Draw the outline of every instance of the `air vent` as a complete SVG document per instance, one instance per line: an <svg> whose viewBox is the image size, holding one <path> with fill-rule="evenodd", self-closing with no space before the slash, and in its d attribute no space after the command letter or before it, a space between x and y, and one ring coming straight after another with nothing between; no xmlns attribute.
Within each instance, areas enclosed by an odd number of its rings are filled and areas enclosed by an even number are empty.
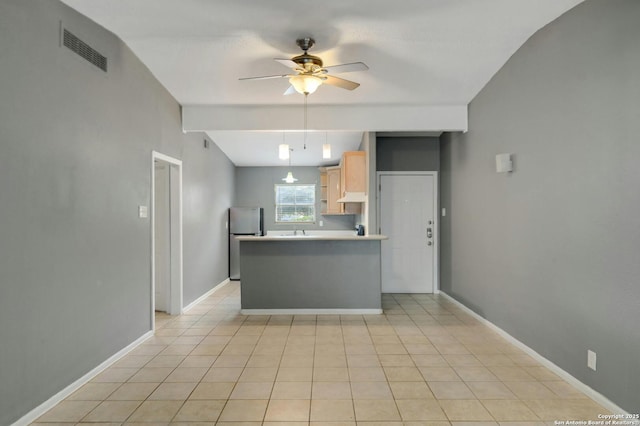
<svg viewBox="0 0 640 426"><path fill-rule="evenodd" d="M98 52L90 46L81 40L75 35L66 29L63 29L63 45L80 56L105 72L107 72L107 58Z"/></svg>

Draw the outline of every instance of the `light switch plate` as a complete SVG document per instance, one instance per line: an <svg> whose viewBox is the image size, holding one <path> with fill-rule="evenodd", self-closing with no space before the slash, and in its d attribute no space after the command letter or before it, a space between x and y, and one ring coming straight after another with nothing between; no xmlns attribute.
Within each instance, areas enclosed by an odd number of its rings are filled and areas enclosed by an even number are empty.
<svg viewBox="0 0 640 426"><path fill-rule="evenodd" d="M138 210L139 212L139 218L147 218L148 216L148 207L143 205L140 205Z"/></svg>

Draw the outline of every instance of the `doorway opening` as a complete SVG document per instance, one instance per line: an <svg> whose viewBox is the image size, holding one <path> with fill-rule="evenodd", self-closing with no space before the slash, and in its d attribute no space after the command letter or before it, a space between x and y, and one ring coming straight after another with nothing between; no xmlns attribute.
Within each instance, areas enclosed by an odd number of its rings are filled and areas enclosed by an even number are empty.
<svg viewBox="0 0 640 426"><path fill-rule="evenodd" d="M182 313L183 295L182 201L182 162L176 159L154 151L152 155L151 180L151 226L152 230L151 271L151 318L152 330L155 330L155 317L156 311L165 312L170 315L178 315Z"/></svg>
<svg viewBox="0 0 640 426"><path fill-rule="evenodd" d="M439 289L438 276L438 225L437 204L438 172L377 172L378 192L378 223L379 233L386 235L390 238L381 242L381 281L383 293L437 293Z"/></svg>

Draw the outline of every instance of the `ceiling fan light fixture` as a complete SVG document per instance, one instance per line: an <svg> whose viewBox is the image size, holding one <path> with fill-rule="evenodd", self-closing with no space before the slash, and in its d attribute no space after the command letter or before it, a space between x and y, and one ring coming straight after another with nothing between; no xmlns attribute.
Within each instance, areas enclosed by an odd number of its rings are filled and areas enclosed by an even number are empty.
<svg viewBox="0 0 640 426"><path fill-rule="evenodd" d="M284 160L285 160L289 159L289 155L290 149L288 144L280 144L279 147L279 159Z"/></svg>
<svg viewBox="0 0 640 426"><path fill-rule="evenodd" d="M302 74L290 76L289 81L290 83L298 93L303 94L313 94L322 83L322 79L314 75Z"/></svg>
<svg viewBox="0 0 640 426"><path fill-rule="evenodd" d="M331 157L331 145L329 144L323 144L322 149L322 154L323 159L330 159Z"/></svg>

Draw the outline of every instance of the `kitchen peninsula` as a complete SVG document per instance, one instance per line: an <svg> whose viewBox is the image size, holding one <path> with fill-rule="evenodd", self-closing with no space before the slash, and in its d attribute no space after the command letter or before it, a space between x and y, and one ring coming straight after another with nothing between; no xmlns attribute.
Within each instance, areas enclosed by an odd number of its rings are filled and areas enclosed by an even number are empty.
<svg viewBox="0 0 640 426"><path fill-rule="evenodd" d="M249 236L237 237L240 242L241 292L241 306L243 314L350 314L382 314L381 297L380 247L386 236L380 235L357 236L353 235L279 235L275 236Z"/></svg>

